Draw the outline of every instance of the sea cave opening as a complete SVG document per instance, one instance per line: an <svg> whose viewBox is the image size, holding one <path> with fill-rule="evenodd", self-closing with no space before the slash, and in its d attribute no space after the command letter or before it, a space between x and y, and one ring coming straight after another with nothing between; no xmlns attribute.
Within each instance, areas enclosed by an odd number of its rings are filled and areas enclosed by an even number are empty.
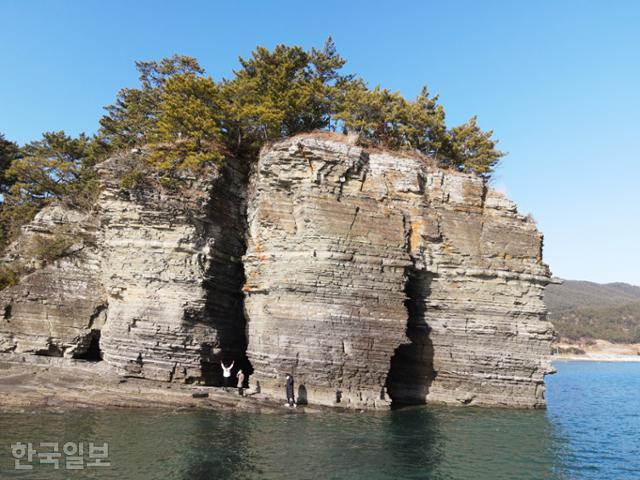
<svg viewBox="0 0 640 480"><path fill-rule="evenodd" d="M434 349L430 334L430 328L426 320L427 305L426 301L430 292L430 287L433 276L431 272L412 266L408 268L405 289L407 298L405 302L408 316L406 332L409 342L401 345L396 348L392 357L386 383L387 387L387 392L392 401L392 407L396 408L405 405L425 404L429 388L436 375L433 366Z"/></svg>
<svg viewBox="0 0 640 480"><path fill-rule="evenodd" d="M103 360L102 356L102 352L100 346L101 330L91 330L91 339L87 348L84 352L76 356L75 358L80 359L87 361L94 362L98 362Z"/></svg>

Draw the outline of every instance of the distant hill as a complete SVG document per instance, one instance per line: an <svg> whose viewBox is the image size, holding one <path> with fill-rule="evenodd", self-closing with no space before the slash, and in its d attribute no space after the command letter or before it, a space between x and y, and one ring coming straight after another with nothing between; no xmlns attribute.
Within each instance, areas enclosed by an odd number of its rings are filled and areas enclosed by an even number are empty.
<svg viewBox="0 0 640 480"><path fill-rule="evenodd" d="M549 318L560 336L569 340L588 339L602 339L618 343L640 343L640 287L624 283L600 284L586 281L564 280L563 285L549 285L545 292L545 302L550 313Z"/></svg>

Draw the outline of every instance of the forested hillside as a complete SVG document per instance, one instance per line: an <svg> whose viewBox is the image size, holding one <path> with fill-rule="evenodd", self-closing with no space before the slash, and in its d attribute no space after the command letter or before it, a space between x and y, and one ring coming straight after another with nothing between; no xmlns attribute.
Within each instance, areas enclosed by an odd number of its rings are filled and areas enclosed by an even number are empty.
<svg viewBox="0 0 640 480"><path fill-rule="evenodd" d="M562 338L571 340L586 339L602 339L618 343L640 343L640 287L624 283L601 284L583 281L565 280L562 285L551 285L546 288L545 300L550 314L549 318Z"/></svg>

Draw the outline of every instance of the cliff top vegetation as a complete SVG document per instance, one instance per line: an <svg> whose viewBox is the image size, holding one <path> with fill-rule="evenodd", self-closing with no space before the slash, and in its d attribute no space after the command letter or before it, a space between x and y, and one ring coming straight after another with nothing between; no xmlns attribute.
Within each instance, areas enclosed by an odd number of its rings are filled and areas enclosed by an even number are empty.
<svg viewBox="0 0 640 480"><path fill-rule="evenodd" d="M100 127L96 135L73 138L62 132L45 132L41 139L19 146L0 135L0 248L6 246L39 209L53 200L63 201L80 208L90 208L97 196L98 183L92 166L116 153L143 146L151 152L140 161L166 178L180 169L196 169L231 156L253 160L263 144L300 133L321 130L357 134L361 144L430 155L443 166L488 177L503 154L496 147L491 131L481 131L474 116L463 124L450 128L446 126L444 108L425 86L415 99L407 99L400 94L378 86L371 88L359 76L342 72L346 62L338 53L330 37L321 49L306 50L298 46L277 45L272 51L258 46L248 59L239 58L239 66L230 79L215 80L208 76L195 58L177 55L157 61L136 61L140 86L121 90L100 121Z"/></svg>

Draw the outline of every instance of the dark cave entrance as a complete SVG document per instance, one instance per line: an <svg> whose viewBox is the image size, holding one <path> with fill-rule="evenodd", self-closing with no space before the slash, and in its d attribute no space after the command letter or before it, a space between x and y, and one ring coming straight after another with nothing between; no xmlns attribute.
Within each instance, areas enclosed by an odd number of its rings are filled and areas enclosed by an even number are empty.
<svg viewBox="0 0 640 480"><path fill-rule="evenodd" d="M101 330L91 330L91 339L87 348L84 352L76 356L75 358L80 359L87 361L94 362L98 362L103 360L102 356L102 352L100 346Z"/></svg>
<svg viewBox="0 0 640 480"><path fill-rule="evenodd" d="M426 300L429 295L433 274L427 271L417 269L413 266L408 269L405 290L407 297L405 304L408 314L406 334L410 342L397 347L391 359L386 385L388 394L392 400L392 406L396 407L406 405L424 404L431 384L436 375L433 366L434 349L430 336L430 328L426 321Z"/></svg>
<svg viewBox="0 0 640 480"><path fill-rule="evenodd" d="M191 325L200 322L216 330L216 342L205 342L201 344L200 359L200 378L193 379L208 386L222 387L224 383L222 363L228 366L233 362L229 385L235 387L237 383L237 373L241 368L245 376L244 387L248 388L250 376L255 372L246 354L248 343L246 331L247 320L244 309L244 295L243 288L246 279L243 264L241 260L246 251L246 242L248 228L244 195L248 188L249 168L247 163L228 163L214 181L207 207L207 221L202 224L202 237L212 239L215 246L208 263L202 266L206 269L203 286L206 291L204 312L197 312L188 320ZM224 229L216 226L226 225Z"/></svg>

